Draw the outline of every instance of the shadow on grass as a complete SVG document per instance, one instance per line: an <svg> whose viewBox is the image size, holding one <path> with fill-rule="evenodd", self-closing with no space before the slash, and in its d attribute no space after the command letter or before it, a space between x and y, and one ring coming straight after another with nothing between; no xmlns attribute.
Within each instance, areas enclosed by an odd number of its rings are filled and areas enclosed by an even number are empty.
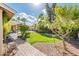
<svg viewBox="0 0 79 59"><path fill-rule="evenodd" d="M40 35L45 36L51 38L52 38L52 34L43 33L39 33Z"/></svg>
<svg viewBox="0 0 79 59"><path fill-rule="evenodd" d="M45 33L39 33L40 35L51 38L55 38L60 39L60 38L53 34Z"/></svg>

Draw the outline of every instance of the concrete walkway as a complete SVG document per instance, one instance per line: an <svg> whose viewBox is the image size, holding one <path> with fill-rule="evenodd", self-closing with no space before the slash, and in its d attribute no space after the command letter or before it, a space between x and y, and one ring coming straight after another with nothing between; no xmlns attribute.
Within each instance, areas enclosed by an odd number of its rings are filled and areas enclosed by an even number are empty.
<svg viewBox="0 0 79 59"><path fill-rule="evenodd" d="M13 56L45 56L45 54L44 54L35 48L33 47L28 43L22 43L24 44L19 44L18 46L18 50L16 54ZM20 41L19 39L18 41Z"/></svg>

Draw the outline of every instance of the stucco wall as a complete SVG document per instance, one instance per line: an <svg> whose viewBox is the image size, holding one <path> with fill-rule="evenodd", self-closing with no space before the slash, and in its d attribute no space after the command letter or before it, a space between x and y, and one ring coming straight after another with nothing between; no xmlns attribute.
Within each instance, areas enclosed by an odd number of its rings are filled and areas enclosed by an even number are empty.
<svg viewBox="0 0 79 59"><path fill-rule="evenodd" d="M2 19L2 10L0 8L0 55L4 54L3 53L3 30Z"/></svg>

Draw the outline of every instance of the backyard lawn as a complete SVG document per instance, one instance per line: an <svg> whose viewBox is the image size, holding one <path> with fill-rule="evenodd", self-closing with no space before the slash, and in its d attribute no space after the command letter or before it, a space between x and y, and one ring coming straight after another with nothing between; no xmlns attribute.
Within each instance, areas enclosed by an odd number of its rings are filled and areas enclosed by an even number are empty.
<svg viewBox="0 0 79 59"><path fill-rule="evenodd" d="M50 35L42 34L35 32L30 32L30 36L27 40L27 42L30 42L28 43L33 44L39 42L50 43L54 43L54 42L58 43L62 41L61 40L55 37L51 37Z"/></svg>

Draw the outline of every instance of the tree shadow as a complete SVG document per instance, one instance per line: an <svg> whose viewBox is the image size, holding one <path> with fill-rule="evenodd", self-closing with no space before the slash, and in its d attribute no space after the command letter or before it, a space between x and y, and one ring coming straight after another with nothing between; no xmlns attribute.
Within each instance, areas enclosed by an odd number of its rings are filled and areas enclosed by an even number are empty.
<svg viewBox="0 0 79 59"><path fill-rule="evenodd" d="M69 43L76 48L79 49L79 40L72 40L70 41L68 41L70 42L66 41L67 42Z"/></svg>
<svg viewBox="0 0 79 59"><path fill-rule="evenodd" d="M71 41L65 40L65 41L69 43L76 48L79 49L79 39L77 40L73 39L75 40L69 40ZM54 37L52 38L56 38L60 39L60 38L51 34L47 33L39 33L40 35L45 36L50 38Z"/></svg>
<svg viewBox="0 0 79 59"><path fill-rule="evenodd" d="M18 45L26 43L25 42L25 40L20 39L22 38L17 38L19 39L16 39L16 44Z"/></svg>
<svg viewBox="0 0 79 59"><path fill-rule="evenodd" d="M52 38L52 35L47 33L39 33L40 35L45 36L51 38Z"/></svg>

